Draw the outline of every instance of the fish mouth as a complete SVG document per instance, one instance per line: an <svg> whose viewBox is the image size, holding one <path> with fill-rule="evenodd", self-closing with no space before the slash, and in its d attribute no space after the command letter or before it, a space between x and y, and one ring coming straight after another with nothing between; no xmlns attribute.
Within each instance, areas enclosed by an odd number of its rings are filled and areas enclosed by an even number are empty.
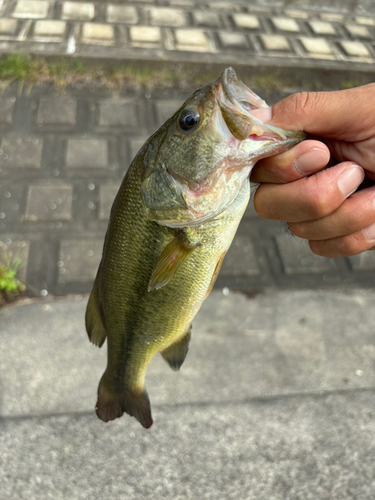
<svg viewBox="0 0 375 500"><path fill-rule="evenodd" d="M233 68L229 67L224 69L214 86L216 98L226 125L231 133L237 140L242 141L247 140L267 142L267 156L281 152L288 149L305 138L305 133L298 131L287 131L280 128L263 122L251 114L251 111L269 107L264 101L247 87L237 76Z"/></svg>

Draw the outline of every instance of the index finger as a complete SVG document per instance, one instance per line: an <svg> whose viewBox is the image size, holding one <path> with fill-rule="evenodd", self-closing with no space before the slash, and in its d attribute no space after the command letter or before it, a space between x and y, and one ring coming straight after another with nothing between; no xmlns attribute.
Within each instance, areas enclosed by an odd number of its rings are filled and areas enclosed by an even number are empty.
<svg viewBox="0 0 375 500"><path fill-rule="evenodd" d="M252 114L263 121L288 130L303 130L313 135L347 141L361 141L367 139L369 135L374 133L375 122L374 115L370 107L375 99L375 85L374 83L346 90L330 92L302 92L293 94L280 101L270 108L253 110Z"/></svg>

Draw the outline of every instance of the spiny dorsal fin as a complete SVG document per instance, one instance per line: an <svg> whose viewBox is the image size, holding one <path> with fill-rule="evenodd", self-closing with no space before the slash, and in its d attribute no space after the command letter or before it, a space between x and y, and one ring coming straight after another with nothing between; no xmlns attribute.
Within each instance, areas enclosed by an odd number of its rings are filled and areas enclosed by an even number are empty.
<svg viewBox="0 0 375 500"><path fill-rule="evenodd" d="M148 291L157 290L166 285L174 276L187 257L196 249L198 245L190 246L183 230L179 235L172 240L164 249L161 254L154 270L151 276L148 287Z"/></svg>
<svg viewBox="0 0 375 500"><path fill-rule="evenodd" d="M101 348L106 338L107 334L102 321L99 309L98 298L98 288L97 279L96 277L89 299L86 311L85 322L86 320L86 328L90 341L95 345Z"/></svg>
<svg viewBox="0 0 375 500"><path fill-rule="evenodd" d="M164 359L174 371L178 371L180 368L186 357L189 347L191 336L192 325L190 325L188 330L186 334L181 338L170 346L161 352L161 354Z"/></svg>

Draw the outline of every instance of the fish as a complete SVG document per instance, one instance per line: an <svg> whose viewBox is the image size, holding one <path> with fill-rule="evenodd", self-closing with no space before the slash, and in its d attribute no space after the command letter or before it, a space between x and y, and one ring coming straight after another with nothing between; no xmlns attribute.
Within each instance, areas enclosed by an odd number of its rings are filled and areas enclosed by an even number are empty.
<svg viewBox="0 0 375 500"><path fill-rule="evenodd" d="M146 369L158 351L173 370L179 370L189 350L192 320L211 291L249 200L250 194L249 175L253 166L259 159L286 151L305 138L304 132L286 131L262 122L250 114L254 110L269 106L243 83L232 68L225 68L217 80L195 91L179 109L143 145L128 169L112 206L100 264L87 305L85 321L89 340L100 348L107 338L107 367L99 383L96 410L97 416L106 423L120 417L125 413L136 418L144 428L149 428L153 422L149 397L145 388Z"/></svg>

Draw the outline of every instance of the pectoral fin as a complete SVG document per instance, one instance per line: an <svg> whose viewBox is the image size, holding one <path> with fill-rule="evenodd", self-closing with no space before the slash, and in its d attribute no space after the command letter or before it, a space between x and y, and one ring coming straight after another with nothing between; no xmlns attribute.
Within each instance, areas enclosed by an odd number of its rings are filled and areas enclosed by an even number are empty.
<svg viewBox="0 0 375 500"><path fill-rule="evenodd" d="M174 371L178 371L185 359L188 351L191 337L191 332L192 326L190 325L188 330L186 334L181 338L166 349L160 352L163 358L169 365Z"/></svg>
<svg viewBox="0 0 375 500"><path fill-rule="evenodd" d="M170 242L164 249L159 258L155 268L151 276L148 287L148 291L157 290L166 285L174 276L187 257L197 248L198 244L192 246L186 237L184 232L182 231L179 235Z"/></svg>

